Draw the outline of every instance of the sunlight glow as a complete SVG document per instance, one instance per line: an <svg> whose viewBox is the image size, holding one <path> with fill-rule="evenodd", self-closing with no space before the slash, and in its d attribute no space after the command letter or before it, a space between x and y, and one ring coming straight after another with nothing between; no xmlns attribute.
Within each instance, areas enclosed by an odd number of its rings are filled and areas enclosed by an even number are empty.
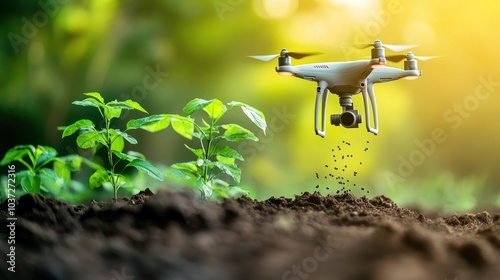
<svg viewBox="0 0 500 280"><path fill-rule="evenodd" d="M277 19L286 17L293 13L297 9L298 5L298 0L254 0L253 4L255 12L262 18Z"/></svg>

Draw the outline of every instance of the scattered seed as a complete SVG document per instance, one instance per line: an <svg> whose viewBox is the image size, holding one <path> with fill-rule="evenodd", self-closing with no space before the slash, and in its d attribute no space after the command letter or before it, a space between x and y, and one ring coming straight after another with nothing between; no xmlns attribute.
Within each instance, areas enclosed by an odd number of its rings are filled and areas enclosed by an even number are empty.
<svg viewBox="0 0 500 280"><path fill-rule="evenodd" d="M318 173L314 173L316 174L316 178L320 178L319 177Z"/></svg>
<svg viewBox="0 0 500 280"><path fill-rule="evenodd" d="M329 187L326 187L327 190L329 190Z"/></svg>
<svg viewBox="0 0 500 280"><path fill-rule="evenodd" d="M328 168L328 165L326 165L324 166Z"/></svg>
<svg viewBox="0 0 500 280"><path fill-rule="evenodd" d="M319 188L319 185L316 185L316 188Z"/></svg>
<svg viewBox="0 0 500 280"><path fill-rule="evenodd" d="M361 190L364 190L364 188L361 188Z"/></svg>

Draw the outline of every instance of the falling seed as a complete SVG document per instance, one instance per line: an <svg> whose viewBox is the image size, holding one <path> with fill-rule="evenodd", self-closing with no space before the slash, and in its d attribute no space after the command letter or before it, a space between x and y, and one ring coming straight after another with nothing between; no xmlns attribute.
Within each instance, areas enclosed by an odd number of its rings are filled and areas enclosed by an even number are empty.
<svg viewBox="0 0 500 280"><path fill-rule="evenodd" d="M336 160L333 161L336 162Z"/></svg>
<svg viewBox="0 0 500 280"><path fill-rule="evenodd" d="M364 190L364 188L361 188L361 190Z"/></svg>
<svg viewBox="0 0 500 280"><path fill-rule="evenodd" d="M367 193L370 193L368 190Z"/></svg>
<svg viewBox="0 0 500 280"><path fill-rule="evenodd" d="M325 180L327 177L328 176L325 176Z"/></svg>
<svg viewBox="0 0 500 280"><path fill-rule="evenodd" d="M344 156L342 156L342 159L344 159Z"/></svg>
<svg viewBox="0 0 500 280"><path fill-rule="evenodd" d="M363 162L360 162L360 166L362 163Z"/></svg>
<svg viewBox="0 0 500 280"><path fill-rule="evenodd" d="M343 173L345 170L346 169L342 169Z"/></svg>
<svg viewBox="0 0 500 280"><path fill-rule="evenodd" d="M327 190L329 190L329 187L326 187Z"/></svg>
<svg viewBox="0 0 500 280"><path fill-rule="evenodd" d="M328 168L328 165L326 165L324 166Z"/></svg>
<svg viewBox="0 0 500 280"><path fill-rule="evenodd" d="M316 188L319 188L319 185L316 185Z"/></svg>
<svg viewBox="0 0 500 280"><path fill-rule="evenodd" d="M349 179L346 181L349 182Z"/></svg>
<svg viewBox="0 0 500 280"><path fill-rule="evenodd" d="M314 173L316 174L316 178L320 178L319 177L318 173Z"/></svg>
<svg viewBox="0 0 500 280"><path fill-rule="evenodd" d="M345 168L347 168L347 165L345 165Z"/></svg>
<svg viewBox="0 0 500 280"><path fill-rule="evenodd" d="M340 191L338 190L336 191L337 195Z"/></svg>
<svg viewBox="0 0 500 280"><path fill-rule="evenodd" d="M353 185L354 186L356 186L355 182Z"/></svg>
<svg viewBox="0 0 500 280"><path fill-rule="evenodd" d="M369 143L369 141L366 142Z"/></svg>

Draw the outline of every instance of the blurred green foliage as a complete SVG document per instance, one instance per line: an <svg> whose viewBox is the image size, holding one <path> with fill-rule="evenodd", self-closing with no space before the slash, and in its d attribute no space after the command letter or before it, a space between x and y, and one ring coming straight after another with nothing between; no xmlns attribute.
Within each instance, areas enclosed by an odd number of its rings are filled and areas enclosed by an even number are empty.
<svg viewBox="0 0 500 280"><path fill-rule="evenodd" d="M498 203L500 174L498 148L500 129L494 121L500 118L499 104L498 37L491 35L491 27L500 23L497 13L500 3L493 0L478 3L466 1L450 2L446 1L298 0L173 0L131 1L105 0L49 0L33 1L22 0L4 2L1 10L0 83L2 132L0 155L18 143L55 146L60 154L81 153L70 141L60 141L56 127L75 121L88 112L70 107L71 101L78 99L80 92L98 91L107 93L106 99L133 100L141 103L152 113L181 113L183 104L196 97L226 101L239 100L261 109L269 120L268 134L255 144L242 146L246 160L241 167L245 172L242 182L255 186L258 199L315 190L314 174L331 160L330 149L343 140L371 140L370 152L356 154L364 163L356 182L371 190L370 195L389 194L397 202L417 202L407 198L419 184L428 184L422 197L436 197L450 186L443 181L452 180L459 197L474 196L475 206ZM245 56L277 53L283 48L296 51L321 51L324 55L303 59L300 63L362 59L369 55L369 50L359 51L345 46L349 43L371 42L376 39L395 44L421 44L413 52L418 55L442 55L440 59L418 63L424 75L415 81L399 81L375 86L380 116L380 135L370 135L362 128L355 130L329 126L326 140L314 135L312 122L315 85L307 81L275 75L273 62L261 63L249 60ZM167 165L188 160L189 153L180 148L183 141L168 131L156 135L138 134L140 149L152 162ZM428 138L436 127L443 129L447 137L415 170L395 186L383 175L389 172L398 176L399 156L407 157L418 148L414 141ZM335 96L329 100L329 113L339 112ZM478 91L490 94L484 99L473 98ZM362 109L361 98L354 97L356 109ZM96 122L99 116L95 114L91 119ZM235 123L248 121L241 117ZM440 174L452 174L443 179Z"/></svg>

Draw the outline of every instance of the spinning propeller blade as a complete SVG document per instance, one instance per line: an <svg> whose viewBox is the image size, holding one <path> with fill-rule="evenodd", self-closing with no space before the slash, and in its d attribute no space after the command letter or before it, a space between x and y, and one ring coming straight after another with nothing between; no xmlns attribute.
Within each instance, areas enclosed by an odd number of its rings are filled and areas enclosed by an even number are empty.
<svg viewBox="0 0 500 280"><path fill-rule="evenodd" d="M296 59L300 59L309 56L321 54L322 53L314 52L309 53L303 52L288 52L286 55Z"/></svg>
<svg viewBox="0 0 500 280"><path fill-rule="evenodd" d="M388 60L392 62L398 62L407 58L409 57L406 55L390 55L385 57ZM419 60L423 61L436 58L439 58L439 56L413 56L413 58Z"/></svg>
<svg viewBox="0 0 500 280"><path fill-rule="evenodd" d="M384 47L393 51L398 52L410 49L419 46L417 45L400 45L384 44L380 44ZM361 49L369 47L373 47L376 46L376 43L371 43L369 44L357 44L353 45Z"/></svg>
<svg viewBox="0 0 500 280"><path fill-rule="evenodd" d="M285 55L296 59L300 59L305 57L315 55L320 54L322 53L312 52L307 52L309 53L303 52L286 52ZM263 61L270 61L281 55L279 54L273 54L271 55L265 55L249 56L247 57Z"/></svg>
<svg viewBox="0 0 500 280"><path fill-rule="evenodd" d="M258 60L267 62L270 61L279 56L279 54L274 54L272 55L266 55L250 56L247 57L251 58L256 59Z"/></svg>

